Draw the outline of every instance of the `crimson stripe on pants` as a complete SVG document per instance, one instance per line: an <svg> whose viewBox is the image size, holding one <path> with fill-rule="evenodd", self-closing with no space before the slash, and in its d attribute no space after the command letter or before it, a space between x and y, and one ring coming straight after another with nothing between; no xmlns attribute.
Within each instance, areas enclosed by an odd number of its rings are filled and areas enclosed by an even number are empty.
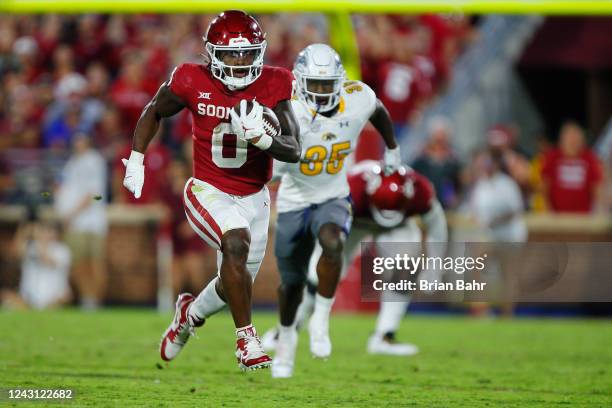
<svg viewBox="0 0 612 408"><path fill-rule="evenodd" d="M219 226L209 213L199 202L191 190L191 189L194 184L192 179L186 187L186 193L189 203L202 218L210 228L212 232L208 229L192 214L194 224L198 225L208 236L220 245L222 235L223 235ZM190 212L191 211L184 201L185 209Z"/></svg>
<svg viewBox="0 0 612 408"><path fill-rule="evenodd" d="M220 249L220 243L199 221L191 212L189 208L185 208L185 213L188 218L198 230L204 234L205 236L209 238L216 248L216 249ZM211 244L207 242L209 245Z"/></svg>

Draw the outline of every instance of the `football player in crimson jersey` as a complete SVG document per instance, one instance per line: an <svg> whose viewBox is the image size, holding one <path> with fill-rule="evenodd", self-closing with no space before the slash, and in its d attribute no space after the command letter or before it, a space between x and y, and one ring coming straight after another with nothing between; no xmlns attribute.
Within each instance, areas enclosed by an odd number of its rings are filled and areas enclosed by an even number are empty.
<svg viewBox="0 0 612 408"><path fill-rule="evenodd" d="M348 180L353 201L353 212L355 221L344 248L343 276L359 248L359 244L368 237L374 242L421 242L421 231L414 219L415 215L421 217L426 233L426 251L428 256L443 256L447 239L446 219L442 208L435 196L433 187L427 179L412 169L401 166L394 174L386 176L379 161L365 160L354 165L348 173ZM418 348L414 345L395 342L395 334L406 311L410 298L406 293L384 291L382 295L375 333L369 338L367 350L373 354L412 355L418 352ZM322 250L317 247L310 261L308 278L309 284L296 316L296 328L301 327L302 323L312 311L315 300L314 289L317 279L316 264ZM264 348L269 349L277 348L278 328L267 331L263 338ZM392 257L396 255L383 245L376 245L376 251L383 256ZM426 271L432 275L420 278L429 280L439 278L438 271Z"/></svg>
<svg viewBox="0 0 612 408"><path fill-rule="evenodd" d="M178 66L144 109L134 132L133 147L129 160L123 160L126 167L124 185L139 198L144 180L143 157L148 144L158 129L160 120L176 114L185 108L190 110L193 118L192 135L194 146L194 176L187 181L184 192L184 208L189 224L208 245L216 249L219 268L218 276L196 297L186 292L178 296L174 320L163 335L160 349L161 359L168 361L176 357L196 327L203 325L206 319L228 304L235 324L237 340L236 355L240 369L247 370L268 367L271 361L262 348L251 318L251 298L252 284L263 258L266 245L269 216L269 193L265 185L271 176L273 158L284 162L297 162L300 154L299 129L290 104L293 85L293 76L288 70L263 65L263 57L266 46L265 36L256 20L242 11L231 10L221 13L210 24L204 40L207 60L205 65L184 63ZM280 122L281 134L273 138L264 131L262 105L272 109ZM252 101L252 109L246 113L246 101ZM240 103L239 113L231 109Z"/></svg>

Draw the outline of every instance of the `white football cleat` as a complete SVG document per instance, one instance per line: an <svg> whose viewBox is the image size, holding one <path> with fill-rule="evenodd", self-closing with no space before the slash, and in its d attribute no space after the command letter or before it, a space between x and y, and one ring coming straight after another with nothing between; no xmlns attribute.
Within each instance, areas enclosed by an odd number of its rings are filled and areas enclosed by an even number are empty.
<svg viewBox="0 0 612 408"><path fill-rule="evenodd" d="M276 352L272 364L272 378L288 378L292 377L298 340L298 333L294 329L283 335L279 335L276 345Z"/></svg>
<svg viewBox="0 0 612 408"><path fill-rule="evenodd" d="M419 352L419 348L413 344L405 343L396 343L393 335L388 335L382 336L375 334L369 338L368 343L367 350L369 354L378 354L398 356L411 356L416 354Z"/></svg>
<svg viewBox="0 0 612 408"><path fill-rule="evenodd" d="M196 298L189 293L182 293L177 298L175 315L173 320L167 330L163 334L160 346L160 356L165 361L170 361L176 357L185 345L193 333L195 328L203 325L206 320L202 319L195 320L191 317L188 312L190 306Z"/></svg>
<svg viewBox="0 0 612 408"><path fill-rule="evenodd" d="M329 316L315 313L311 316L309 323L310 349L313 357L318 358L326 359L331 355L332 347L329 335Z"/></svg>
<svg viewBox="0 0 612 408"><path fill-rule="evenodd" d="M237 332L236 350L235 354L238 362L239 368L243 371L260 369L269 367L272 361L268 355L264 352L259 338L254 327L250 326Z"/></svg>
<svg viewBox="0 0 612 408"><path fill-rule="evenodd" d="M266 352L274 351L276 349L278 340L279 332L278 326L275 326L264 333L261 339L261 343L263 348Z"/></svg>

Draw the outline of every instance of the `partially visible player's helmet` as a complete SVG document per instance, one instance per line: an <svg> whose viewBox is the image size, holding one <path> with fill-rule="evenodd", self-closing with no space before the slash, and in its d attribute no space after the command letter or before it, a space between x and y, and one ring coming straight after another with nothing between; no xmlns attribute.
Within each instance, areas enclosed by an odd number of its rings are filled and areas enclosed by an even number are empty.
<svg viewBox="0 0 612 408"><path fill-rule="evenodd" d="M319 112L326 112L335 108L338 104L340 100L340 93L345 76L345 72L339 56L334 49L325 44L313 44L308 46L299 53L295 61L293 71L296 81L296 87L297 95L313 109Z"/></svg>
<svg viewBox="0 0 612 408"><path fill-rule="evenodd" d="M391 175L386 176L382 170L382 166L375 166L367 179L366 193L368 194L371 214L375 222L384 227L392 228L398 225L404 221L405 215L405 209L409 201L414 195L414 187L411 179L407 176L409 169L403 166Z"/></svg>
<svg viewBox="0 0 612 408"><path fill-rule="evenodd" d="M266 46L265 34L255 19L241 10L230 10L222 13L211 22L205 36L203 37L212 75L224 84L233 89L243 88L254 82L261 74L263 66L263 59Z"/></svg>

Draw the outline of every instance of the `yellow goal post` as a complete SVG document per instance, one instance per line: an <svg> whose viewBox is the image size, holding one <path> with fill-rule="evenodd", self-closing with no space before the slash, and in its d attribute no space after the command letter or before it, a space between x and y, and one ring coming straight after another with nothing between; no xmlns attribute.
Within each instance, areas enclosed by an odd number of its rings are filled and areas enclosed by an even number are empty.
<svg viewBox="0 0 612 408"><path fill-rule="evenodd" d="M225 9L241 9L255 13L300 12L319 12L327 14L330 24L330 43L337 49L343 60L348 76L352 79L360 79L359 55L350 15L354 13L383 13L406 14L433 13L462 14L531 14L554 15L612 15L612 0L374 0L250 0L218 1L196 0L0 0L0 14L23 14L62 13L67 14L100 13L216 13Z"/></svg>

